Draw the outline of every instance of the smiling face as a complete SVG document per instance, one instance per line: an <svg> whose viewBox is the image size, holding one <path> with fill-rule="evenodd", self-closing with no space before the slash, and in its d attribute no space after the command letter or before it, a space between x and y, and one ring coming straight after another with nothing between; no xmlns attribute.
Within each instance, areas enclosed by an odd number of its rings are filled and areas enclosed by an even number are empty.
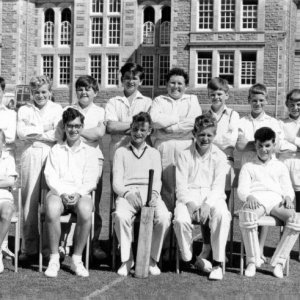
<svg viewBox="0 0 300 300"><path fill-rule="evenodd" d="M265 105L267 104L266 95L262 94L251 94L248 100L250 104L251 108L251 114L254 119L264 112Z"/></svg>
<svg viewBox="0 0 300 300"><path fill-rule="evenodd" d="M289 111L289 116L293 119L298 119L300 115L300 95L298 94L294 95L291 95L290 99L287 102L287 107Z"/></svg>
<svg viewBox="0 0 300 300"><path fill-rule="evenodd" d="M44 84L37 89L31 91L33 98L33 100L35 104L39 109L43 108L46 104L51 98L52 93L51 92L49 89L49 88L48 84Z"/></svg>
<svg viewBox="0 0 300 300"><path fill-rule="evenodd" d="M200 155L204 155L209 149L213 141L216 134L216 128L214 127L205 127L193 133L196 141L197 148Z"/></svg>
<svg viewBox="0 0 300 300"><path fill-rule="evenodd" d="M94 90L92 86L81 86L76 88L76 93L79 104L82 108L88 107L93 101L97 94Z"/></svg>
<svg viewBox="0 0 300 300"><path fill-rule="evenodd" d="M167 91L169 96L175 100L180 99L183 95L186 89L186 85L184 77L179 75L172 75L167 83Z"/></svg>
<svg viewBox="0 0 300 300"><path fill-rule="evenodd" d="M151 134L151 128L148 122L136 122L131 125L131 141L133 145L137 148L143 144L148 136Z"/></svg>
<svg viewBox="0 0 300 300"><path fill-rule="evenodd" d="M140 78L140 74L139 72L135 73L135 74L129 71L127 71L121 79L122 81L125 96L128 97L135 93L141 85L142 84L142 80Z"/></svg>
<svg viewBox="0 0 300 300"><path fill-rule="evenodd" d="M255 141L255 146L258 158L263 162L267 162L268 161L272 158L272 154L274 153L275 149L275 143L273 140L269 140L262 142L258 140Z"/></svg>
<svg viewBox="0 0 300 300"><path fill-rule="evenodd" d="M76 117L74 120L67 122L64 127L67 139L67 143L69 144L73 144L80 139L80 136L83 128L83 124L81 122L80 117Z"/></svg>
<svg viewBox="0 0 300 300"><path fill-rule="evenodd" d="M217 112L224 107L225 103L229 96L225 91L221 90L216 90L208 89L208 96L210 97L212 105L211 106L212 110L215 112Z"/></svg>

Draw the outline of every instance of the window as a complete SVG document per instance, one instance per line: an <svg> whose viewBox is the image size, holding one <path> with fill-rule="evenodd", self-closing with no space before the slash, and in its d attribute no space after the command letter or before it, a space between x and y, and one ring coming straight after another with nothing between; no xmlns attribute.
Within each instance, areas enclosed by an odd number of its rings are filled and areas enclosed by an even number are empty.
<svg viewBox="0 0 300 300"><path fill-rule="evenodd" d="M70 56L60 56L59 73L59 84L62 85L66 85L70 83Z"/></svg>
<svg viewBox="0 0 300 300"><path fill-rule="evenodd" d="M91 76L96 79L99 84L101 84L101 55L91 55L90 61L91 65L90 66Z"/></svg>
<svg viewBox="0 0 300 300"><path fill-rule="evenodd" d="M121 0L110 0L109 3L109 12L111 12L120 13L121 11Z"/></svg>
<svg viewBox="0 0 300 300"><path fill-rule="evenodd" d="M235 25L235 0L221 0L221 13L220 28L223 29L234 29Z"/></svg>
<svg viewBox="0 0 300 300"><path fill-rule="evenodd" d="M61 45L70 45L71 43L71 13L70 9L66 8L64 9L63 10L61 16Z"/></svg>
<svg viewBox="0 0 300 300"><path fill-rule="evenodd" d="M108 73L107 84L110 85L118 85L119 80L118 79L119 61L119 56L117 55L108 55Z"/></svg>
<svg viewBox="0 0 300 300"><path fill-rule="evenodd" d="M199 20L198 27L200 30L211 29L213 28L213 0L199 0Z"/></svg>
<svg viewBox="0 0 300 300"><path fill-rule="evenodd" d="M171 22L170 24L171 16L171 10L169 6L165 6L162 10L162 15L160 29L160 44L161 46L170 44L170 28Z"/></svg>
<svg viewBox="0 0 300 300"><path fill-rule="evenodd" d="M219 76L222 78L226 79L230 85L233 85L234 81L234 53L232 52L221 52L220 55L219 72Z"/></svg>
<svg viewBox="0 0 300 300"><path fill-rule="evenodd" d="M44 45L54 45L54 22L55 20L54 13L53 9L50 8L46 10L44 15L45 19L44 28Z"/></svg>
<svg viewBox="0 0 300 300"><path fill-rule="evenodd" d="M109 20L109 44L113 44L116 45L120 44L120 18L118 17L110 17Z"/></svg>
<svg viewBox="0 0 300 300"><path fill-rule="evenodd" d="M208 82L212 77L212 52L198 52L198 61L197 80L197 84L207 84Z"/></svg>
<svg viewBox="0 0 300 300"><path fill-rule="evenodd" d="M256 29L257 27L257 13L258 5L257 0L243 0L243 6L242 19L243 29Z"/></svg>
<svg viewBox="0 0 300 300"><path fill-rule="evenodd" d="M142 56L142 66L144 69L144 75L143 85L146 86L153 86L154 84L154 71L153 73L154 65L154 57L152 56Z"/></svg>
<svg viewBox="0 0 300 300"><path fill-rule="evenodd" d="M244 85L250 85L255 84L256 80L256 53L250 52L245 52L240 56L242 57L241 68L241 84Z"/></svg>
<svg viewBox="0 0 300 300"><path fill-rule="evenodd" d="M155 24L154 26L155 19L155 15L153 7L152 7L148 6L150 7L145 8L144 13L143 36L143 44L148 45L154 45L155 31Z"/></svg>
<svg viewBox="0 0 300 300"><path fill-rule="evenodd" d="M92 3L92 12L95 13L103 13L103 0L93 0Z"/></svg>
<svg viewBox="0 0 300 300"><path fill-rule="evenodd" d="M92 17L91 20L91 44L96 45L102 44L103 34L103 21L102 17Z"/></svg>
<svg viewBox="0 0 300 300"><path fill-rule="evenodd" d="M170 67L170 60L169 55L160 55L159 60L159 86L165 86L166 84L166 77L169 71Z"/></svg>
<svg viewBox="0 0 300 300"><path fill-rule="evenodd" d="M42 69L43 75L49 76L48 77L51 79L53 79L53 75L54 61L53 56L44 56L42 57L43 61L43 71Z"/></svg>

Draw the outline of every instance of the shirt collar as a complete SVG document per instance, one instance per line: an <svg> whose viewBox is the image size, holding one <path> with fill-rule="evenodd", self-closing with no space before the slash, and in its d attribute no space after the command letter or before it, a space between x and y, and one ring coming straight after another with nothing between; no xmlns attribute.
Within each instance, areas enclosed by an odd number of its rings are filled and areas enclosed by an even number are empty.
<svg viewBox="0 0 300 300"><path fill-rule="evenodd" d="M255 163L257 164L266 166L273 163L276 159L277 161L277 159L273 154L271 158L268 162L265 162L267 163L261 161L256 154L255 159Z"/></svg>
<svg viewBox="0 0 300 300"><path fill-rule="evenodd" d="M292 118L291 118L289 115L287 119L291 122L298 123L300 123L300 118L299 116L297 120L296 118L296 120Z"/></svg>
<svg viewBox="0 0 300 300"><path fill-rule="evenodd" d="M116 99L122 102L129 107L130 105L127 97L125 95L123 96L116 96ZM143 99L145 98L138 90L134 98L133 99L132 103L138 99Z"/></svg>
<svg viewBox="0 0 300 300"><path fill-rule="evenodd" d="M198 151L197 150L196 146L196 142L195 139L192 145L192 150L194 157L198 158L203 161L209 159L210 156L212 152L212 148L213 146L211 143L210 148L204 155L200 155Z"/></svg>
<svg viewBox="0 0 300 300"><path fill-rule="evenodd" d="M69 144L68 146L67 141L64 141L61 145L61 147L65 149L69 152L78 152L86 148L86 144L81 140L80 139L80 143L79 145L75 150L75 151L69 147Z"/></svg>
<svg viewBox="0 0 300 300"><path fill-rule="evenodd" d="M192 96L189 94L183 94L181 98L177 99L176 100L171 97L167 94L168 95L161 95L161 97L167 100L175 102L173 101L180 101L185 100L190 98Z"/></svg>
<svg viewBox="0 0 300 300"><path fill-rule="evenodd" d="M256 118L253 118L251 114L251 113L248 115L251 120L256 121L263 121L267 119L268 119L272 118L264 112L261 112L263 113Z"/></svg>
<svg viewBox="0 0 300 300"><path fill-rule="evenodd" d="M225 104L224 106L222 112L221 112L218 114L213 111L211 107L210 108L209 112L214 116L219 116L223 114L225 114L229 115L230 114L230 110Z"/></svg>
<svg viewBox="0 0 300 300"><path fill-rule="evenodd" d="M137 151L142 151L149 146L147 144L145 141L143 144L140 148L141 149L137 149L132 143L133 142L129 142L128 147Z"/></svg>

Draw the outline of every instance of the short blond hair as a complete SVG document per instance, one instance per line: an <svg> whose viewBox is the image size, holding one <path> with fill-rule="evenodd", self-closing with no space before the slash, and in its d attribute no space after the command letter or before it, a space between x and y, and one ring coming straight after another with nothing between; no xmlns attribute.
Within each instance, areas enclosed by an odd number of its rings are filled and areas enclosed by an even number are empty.
<svg viewBox="0 0 300 300"><path fill-rule="evenodd" d="M45 75L40 75L42 76L36 76L31 78L30 83L29 83L31 91L37 90L38 89L45 84L49 85L48 86L49 91L51 91L52 87L52 83L49 77Z"/></svg>

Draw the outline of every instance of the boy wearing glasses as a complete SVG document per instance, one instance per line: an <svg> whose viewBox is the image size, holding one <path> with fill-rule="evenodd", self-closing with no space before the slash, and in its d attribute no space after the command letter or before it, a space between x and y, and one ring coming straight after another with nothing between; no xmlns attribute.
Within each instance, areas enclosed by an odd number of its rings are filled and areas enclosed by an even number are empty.
<svg viewBox="0 0 300 300"><path fill-rule="evenodd" d="M81 133L83 129L84 117L77 109L69 108L63 112L63 124L66 136L66 141L60 144L56 144L50 151L45 168L45 179L50 190L47 195L45 203L46 213L46 224L49 236L50 251L51 251L49 264L47 269L44 274L49 277L57 277L60 268L58 246L61 233L60 215L64 213L75 212L77 216L77 222L75 232L76 238L74 246L74 251L72 256L71 269L77 275L83 277L89 276L88 272L83 265L82 260L82 253L87 240L91 225L91 218L93 205L90 193L96 186L98 178L99 172L98 158L99 154L96 149L81 141Z"/></svg>

